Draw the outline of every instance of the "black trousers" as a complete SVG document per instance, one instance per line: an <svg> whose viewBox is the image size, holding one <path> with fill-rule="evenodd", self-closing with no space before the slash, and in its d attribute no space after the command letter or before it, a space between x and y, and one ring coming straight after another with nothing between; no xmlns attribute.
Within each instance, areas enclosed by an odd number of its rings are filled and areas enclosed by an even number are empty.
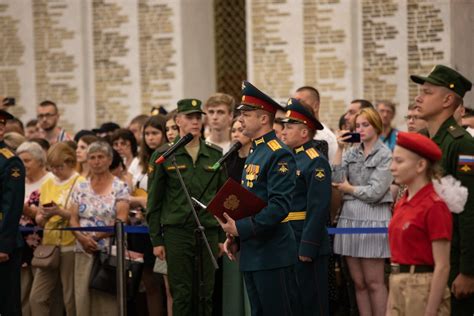
<svg viewBox="0 0 474 316"><path fill-rule="evenodd" d="M22 314L21 309L21 248L17 248L11 253L7 262L0 263L0 315L16 316Z"/></svg>

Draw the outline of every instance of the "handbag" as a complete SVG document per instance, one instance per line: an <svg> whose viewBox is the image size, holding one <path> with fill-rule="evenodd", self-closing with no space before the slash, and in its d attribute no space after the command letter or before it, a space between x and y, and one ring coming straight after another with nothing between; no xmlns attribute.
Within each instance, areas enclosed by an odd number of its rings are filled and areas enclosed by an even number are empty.
<svg viewBox="0 0 474 316"><path fill-rule="evenodd" d="M55 245L40 245L33 251L33 257L31 263L33 267L45 269L55 269L59 267L60 257L60 250L59 246Z"/></svg>
<svg viewBox="0 0 474 316"><path fill-rule="evenodd" d="M61 231L60 236L56 245L40 245L34 250L31 265L33 267L45 269L55 269L59 267L60 259L60 245L62 237L63 231ZM79 176L76 176L67 196L65 204L65 208L66 208L73 188Z"/></svg>
<svg viewBox="0 0 474 316"><path fill-rule="evenodd" d="M109 253L99 251L95 253L89 281L89 288L116 295L117 291L116 273L117 265L117 257L111 254L111 244L109 247ZM127 298L129 300L134 298L138 292L142 274L143 266L143 262L139 262L127 259L125 261L125 279Z"/></svg>

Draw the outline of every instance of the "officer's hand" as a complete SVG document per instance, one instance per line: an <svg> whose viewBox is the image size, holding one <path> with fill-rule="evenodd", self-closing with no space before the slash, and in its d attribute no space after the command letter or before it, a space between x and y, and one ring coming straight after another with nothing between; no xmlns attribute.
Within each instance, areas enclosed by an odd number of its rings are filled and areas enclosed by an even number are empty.
<svg viewBox="0 0 474 316"><path fill-rule="evenodd" d="M9 259L9 255L6 253L0 252L0 263L3 263L8 261Z"/></svg>
<svg viewBox="0 0 474 316"><path fill-rule="evenodd" d="M303 262L311 262L313 261L311 257L303 256L299 256L299 260Z"/></svg>
<svg viewBox="0 0 474 316"><path fill-rule="evenodd" d="M235 254L237 253L238 249L238 245L234 242L234 238L233 236L228 234L227 237L227 238L224 244L224 250L227 255L229 259L229 260L234 261L236 260Z"/></svg>
<svg viewBox="0 0 474 316"><path fill-rule="evenodd" d="M225 252L224 245L224 243L218 243L218 258L222 257Z"/></svg>
<svg viewBox="0 0 474 316"><path fill-rule="evenodd" d="M238 233L235 222L228 214L224 212L223 215L226 220L226 223L222 222L218 217L214 216L225 232L234 236L238 236Z"/></svg>
<svg viewBox="0 0 474 316"><path fill-rule="evenodd" d="M153 252L155 256L159 258L161 260L166 260L166 254L165 247L163 246L157 246L153 248Z"/></svg>
<svg viewBox="0 0 474 316"><path fill-rule="evenodd" d="M451 289L451 291L456 298L458 299L462 299L470 296L474 294L474 276L468 275L466 275L461 273L459 274L458 274L453 283Z"/></svg>

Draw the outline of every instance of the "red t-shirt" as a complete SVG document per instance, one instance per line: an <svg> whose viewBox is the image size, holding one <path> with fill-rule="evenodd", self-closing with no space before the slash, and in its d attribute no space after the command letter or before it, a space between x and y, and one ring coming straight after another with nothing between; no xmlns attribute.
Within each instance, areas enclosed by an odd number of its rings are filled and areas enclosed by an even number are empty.
<svg viewBox="0 0 474 316"><path fill-rule="evenodd" d="M399 200L395 207L394 214L389 225L389 239L391 254L391 261L394 263L414 265L434 265L434 261L432 251L432 241L442 239L451 240L452 236L452 215L444 201L438 195L435 191L432 183L429 183L415 194L411 200L407 202L408 192Z"/></svg>

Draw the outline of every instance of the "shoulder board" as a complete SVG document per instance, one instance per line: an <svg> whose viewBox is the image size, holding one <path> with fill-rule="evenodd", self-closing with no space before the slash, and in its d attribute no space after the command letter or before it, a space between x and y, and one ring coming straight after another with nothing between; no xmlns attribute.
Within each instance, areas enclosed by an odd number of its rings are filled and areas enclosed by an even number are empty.
<svg viewBox="0 0 474 316"><path fill-rule="evenodd" d="M9 149L5 147L4 148L0 148L0 155L4 156L7 159L9 159L15 156L13 152Z"/></svg>
<svg viewBox="0 0 474 316"><path fill-rule="evenodd" d="M222 153L223 149L219 146L214 144L207 141L203 142L209 147L214 149Z"/></svg>
<svg viewBox="0 0 474 316"><path fill-rule="evenodd" d="M315 158L319 157L319 153L313 148L310 148L305 151L307 155L308 155L311 160Z"/></svg>
<svg viewBox="0 0 474 316"><path fill-rule="evenodd" d="M279 144L277 140L273 139L274 140L270 140L267 144L270 148L272 151L276 151L282 148L280 144Z"/></svg>
<svg viewBox="0 0 474 316"><path fill-rule="evenodd" d="M450 135L455 138L459 138L463 136L465 132L465 131L462 127L453 125L450 125L447 130Z"/></svg>

